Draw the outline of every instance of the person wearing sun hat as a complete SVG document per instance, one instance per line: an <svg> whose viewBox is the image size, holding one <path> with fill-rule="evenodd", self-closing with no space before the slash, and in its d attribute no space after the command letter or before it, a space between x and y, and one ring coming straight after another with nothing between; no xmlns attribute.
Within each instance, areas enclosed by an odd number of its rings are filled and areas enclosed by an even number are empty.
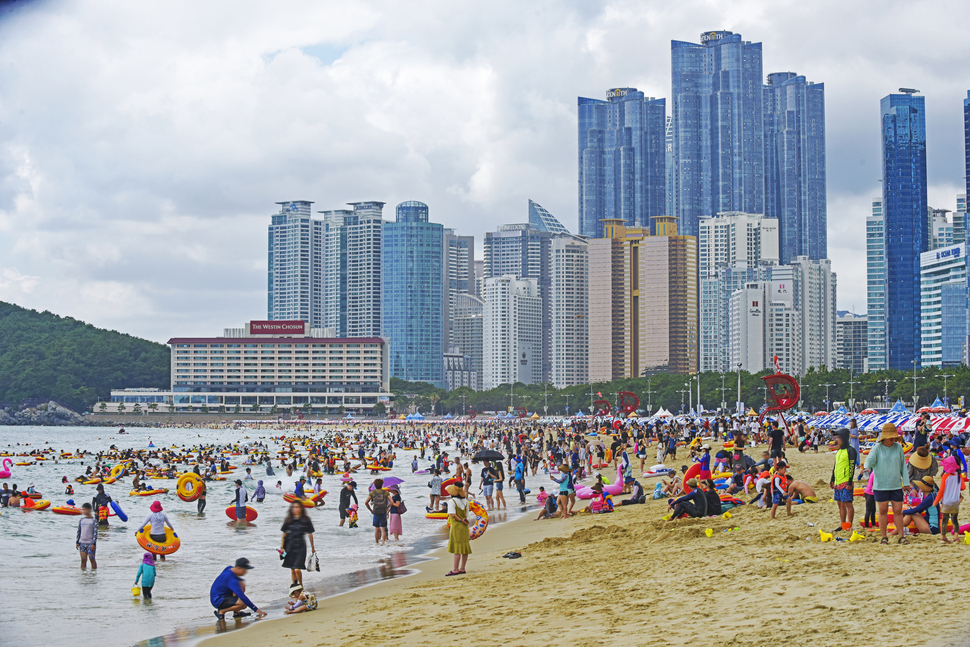
<svg viewBox="0 0 970 647"><path fill-rule="evenodd" d="M919 532L925 534L940 534L940 507L935 501L937 490L934 476L926 475L911 481L912 485L922 495L922 500L914 507L903 511L903 526L907 527L912 523Z"/></svg>
<svg viewBox="0 0 970 647"><path fill-rule="evenodd" d="M163 511L161 503L156 500L151 503L150 507L151 513L137 529L145 528L146 524L150 526L149 534L151 539L156 542L165 542L167 538L165 531L165 526L174 529L168 517ZM167 558L163 555L161 557L163 561Z"/></svg>
<svg viewBox="0 0 970 647"><path fill-rule="evenodd" d="M927 475L935 477L939 472L939 464L938 460L934 455L930 453L928 445L922 445L915 450L910 456L908 460L908 475L910 482L915 481Z"/></svg>
<svg viewBox="0 0 970 647"><path fill-rule="evenodd" d="M445 491L451 497L448 503L449 535L448 552L453 554L453 568L446 576L465 574L465 568L468 557L472 552L470 544L470 536L468 512L468 502L464 496L464 484L459 481L448 486Z"/></svg>
<svg viewBox="0 0 970 647"><path fill-rule="evenodd" d="M873 490L875 501L878 506L881 543L888 544L887 531L889 505L892 504L894 518L902 519L903 490L904 484L908 483L904 451L899 441L899 434L894 423L886 423L882 428L878 442L870 452L865 462L865 468L871 470L873 477ZM903 523L896 523L895 532L898 538L898 543L905 544L910 543L903 535Z"/></svg>

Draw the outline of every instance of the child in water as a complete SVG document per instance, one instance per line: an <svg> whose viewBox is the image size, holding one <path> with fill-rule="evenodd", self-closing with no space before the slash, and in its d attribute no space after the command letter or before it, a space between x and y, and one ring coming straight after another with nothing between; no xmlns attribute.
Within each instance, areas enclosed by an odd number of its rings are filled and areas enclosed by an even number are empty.
<svg viewBox="0 0 970 647"><path fill-rule="evenodd" d="M290 588L290 600L285 607L284 614L288 615L315 610L318 605L316 598L313 594L305 591L300 583L293 583Z"/></svg>
<svg viewBox="0 0 970 647"><path fill-rule="evenodd" d="M357 512L358 508L357 504L352 504L349 509L350 513L349 522L349 528L358 528L358 516Z"/></svg>
<svg viewBox="0 0 970 647"><path fill-rule="evenodd" d="M135 585L137 586L141 581L141 586L142 594L145 599L152 599L152 589L155 583L156 569L154 562L154 558L153 553L145 552L136 574Z"/></svg>

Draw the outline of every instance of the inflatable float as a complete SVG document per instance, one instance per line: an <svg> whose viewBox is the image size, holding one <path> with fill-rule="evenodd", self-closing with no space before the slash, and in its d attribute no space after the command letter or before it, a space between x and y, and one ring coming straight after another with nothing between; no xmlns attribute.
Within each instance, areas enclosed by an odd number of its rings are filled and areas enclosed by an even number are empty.
<svg viewBox="0 0 970 647"><path fill-rule="evenodd" d="M74 506L66 505L64 506L56 506L52 508L52 512L56 514L65 515L71 515L75 516L81 514L81 510Z"/></svg>
<svg viewBox="0 0 970 647"><path fill-rule="evenodd" d="M468 512L470 517L474 517L474 519L469 518L469 536L470 540L474 540L482 536L487 528L489 520L488 514L484 507L476 501L473 500L468 503Z"/></svg>
<svg viewBox="0 0 970 647"><path fill-rule="evenodd" d="M161 555L169 555L177 551L180 547L180 541L176 533L170 528L165 528L166 539L162 542L157 542L149 537L150 525L146 525L136 533L136 541L143 549L154 554Z"/></svg>
<svg viewBox="0 0 970 647"><path fill-rule="evenodd" d="M141 491L134 490L130 491L129 496L152 496L160 494L164 494L170 491L166 488L156 488L156 489Z"/></svg>
<svg viewBox="0 0 970 647"><path fill-rule="evenodd" d="M110 501L109 504L112 509L117 516L122 522L128 522L128 517L121 508L119 504L114 501Z"/></svg>
<svg viewBox="0 0 970 647"><path fill-rule="evenodd" d="M245 506L245 521L250 522L255 521L258 516L258 512L253 508L249 506ZM228 506L225 510L227 516L233 520L237 520L236 514L235 510L236 510L235 506Z"/></svg>
<svg viewBox="0 0 970 647"><path fill-rule="evenodd" d="M622 473L622 466L617 466L617 482L613 484L604 485L603 492L614 496L622 494L624 489ZM590 487L584 486L580 486L576 488L576 497L580 499L590 499L596 494Z"/></svg>
<svg viewBox="0 0 970 647"><path fill-rule="evenodd" d="M443 520L448 518L448 512L430 512L425 515L427 519L436 519Z"/></svg>
<svg viewBox="0 0 970 647"><path fill-rule="evenodd" d="M178 497L183 501L190 502L197 500L202 492L199 485L202 481L201 477L193 472L189 472L180 476L177 482L176 491Z"/></svg>
<svg viewBox="0 0 970 647"><path fill-rule="evenodd" d="M51 506L51 502L48 500L42 500L24 499L21 506L21 509L26 510L45 510Z"/></svg>
<svg viewBox="0 0 970 647"><path fill-rule="evenodd" d="M304 498L302 499L298 497L293 493L287 493L282 496L284 500L291 503L295 501L300 503L306 508L312 508L316 507L316 503L313 500Z"/></svg>

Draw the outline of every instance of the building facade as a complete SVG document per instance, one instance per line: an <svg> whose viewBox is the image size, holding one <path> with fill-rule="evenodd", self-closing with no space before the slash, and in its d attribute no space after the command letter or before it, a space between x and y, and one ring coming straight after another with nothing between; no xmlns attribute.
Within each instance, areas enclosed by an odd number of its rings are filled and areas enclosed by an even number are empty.
<svg viewBox="0 0 970 647"><path fill-rule="evenodd" d="M713 218L702 218L699 222L698 249L699 301L699 351L700 371L727 372L735 367L729 363L729 303L732 294L748 283L770 279L770 267L779 264L779 222L775 219L764 218L760 215L733 212L721 214Z"/></svg>
<svg viewBox="0 0 970 647"><path fill-rule="evenodd" d="M866 315L860 315L848 312L843 312L837 317L836 326L836 369L849 369L855 375L868 371L867 355L868 351L868 324Z"/></svg>
<svg viewBox="0 0 970 647"><path fill-rule="evenodd" d="M914 361L920 366L920 253L927 251L928 237L926 226L928 209L927 190L925 112L925 98L906 91L900 94L891 94L881 100L883 183L882 205L884 225L885 298L885 329L887 369L912 370Z"/></svg>
<svg viewBox="0 0 970 647"><path fill-rule="evenodd" d="M805 77L791 72L769 74L764 89L765 215L779 222L780 262L786 264L799 255L818 261L827 257L826 166L824 84L808 82Z"/></svg>
<svg viewBox="0 0 970 647"><path fill-rule="evenodd" d="M569 234L570 232L547 210L537 203L530 199L529 202L529 225L540 231L547 232L554 234Z"/></svg>
<svg viewBox="0 0 970 647"><path fill-rule="evenodd" d="M323 216L323 247L322 296L324 304L322 315L323 327L342 337L381 336L381 306L383 202L366 202L350 203L351 209L318 212Z"/></svg>
<svg viewBox="0 0 970 647"><path fill-rule="evenodd" d="M868 370L873 371L885 370L887 366L886 358L885 301L885 242L884 223L881 197L872 201L871 214L866 219L867 273Z"/></svg>
<svg viewBox="0 0 970 647"><path fill-rule="evenodd" d="M323 323L321 318L322 304L320 297L320 275L322 252L322 224L311 217L311 201L288 201L276 203L280 205L279 213L273 215L268 230L268 290L267 319L272 320L303 320L313 327L320 327Z"/></svg>
<svg viewBox="0 0 970 647"><path fill-rule="evenodd" d="M446 389L451 391L461 387L466 387L476 391L479 391L478 373L471 368L471 359L470 355L460 352L456 349L451 349L449 352L444 354L444 370Z"/></svg>
<svg viewBox="0 0 970 647"><path fill-rule="evenodd" d="M474 276L475 250L474 236L457 235L453 229L444 229L444 258L443 267L444 271L445 301L443 307L445 322L444 342L449 348L454 345L452 321L454 314L456 299L463 294L475 294Z"/></svg>
<svg viewBox="0 0 970 647"><path fill-rule="evenodd" d="M963 363L965 346L967 342L968 292L968 263L965 242L949 247L920 253L921 317L921 357L923 366L956 366Z"/></svg>
<svg viewBox="0 0 970 647"><path fill-rule="evenodd" d="M735 211L765 214L764 120L762 44L743 41L741 35L726 31L702 32L699 43L671 41L672 83L671 106L672 133L671 208L667 214L678 218L680 233L696 237L700 218L723 212Z"/></svg>
<svg viewBox="0 0 970 647"><path fill-rule="evenodd" d="M794 302L794 292L790 278L776 281L760 281L747 284L731 296L729 305L730 331L729 357L732 366L754 373L773 367L776 357L780 371L794 375L802 374L798 349L801 345L801 321Z"/></svg>
<svg viewBox="0 0 970 647"><path fill-rule="evenodd" d="M399 379L432 383L440 388L445 386L443 356L446 294L443 282L445 274L444 255L444 226L429 221L429 207L422 202L408 201L396 206L396 221L383 224L381 249L382 287L382 337L389 341L391 376Z"/></svg>
<svg viewBox="0 0 970 647"><path fill-rule="evenodd" d="M484 302L478 297L469 294L457 295L452 323L454 348L465 357L465 364L467 368L477 375L475 391L480 388L483 375L483 328Z"/></svg>
<svg viewBox="0 0 970 647"><path fill-rule="evenodd" d="M231 336L204 338L173 338L167 342L171 350L171 386L169 392L150 389L124 389L112 391L110 411L116 411L118 404L124 403L129 410L137 403L144 409L154 403L160 411L207 410L220 412L310 410L320 413L336 413L339 408L349 411L368 412L379 402L387 402L389 394L389 357L387 344L380 338L325 338L310 330L303 320L283 321L252 321L244 329L230 329Z"/></svg>
<svg viewBox="0 0 970 647"><path fill-rule="evenodd" d="M548 381L558 388L586 383L588 379L588 324L589 320L588 299L588 244L585 238L569 235L559 235L552 239L549 247L550 261L549 309L551 320L548 343L551 367L551 374Z"/></svg>
<svg viewBox="0 0 970 647"><path fill-rule="evenodd" d="M580 97L578 101L579 125L579 234L592 238L602 235L601 219L621 219L630 227L650 227L652 218L663 214L665 203L665 139L666 101L645 96L634 88L618 88L609 90L605 101Z"/></svg>
<svg viewBox="0 0 970 647"><path fill-rule="evenodd" d="M793 259L787 267L792 267L792 282L795 290L794 305L800 317L800 336L798 364L802 369L800 374L812 367L819 369L833 369L836 363L837 277L831 268L831 261L827 259L815 260L803 256ZM777 269L773 274L773 279L780 277ZM783 270L787 266L781 266L778 270Z"/></svg>
<svg viewBox="0 0 970 647"><path fill-rule="evenodd" d="M697 250L695 237L678 235L675 218L664 216L655 219L656 236L651 236L649 229L626 227L622 220L607 220L604 224L605 237L589 240L589 311L595 320L589 328L589 381L607 381L657 372L693 374L697 371Z"/></svg>
<svg viewBox="0 0 970 647"><path fill-rule="evenodd" d="M539 295L538 282L533 278L518 278L513 275L486 278L484 288L485 295L483 313L483 388L487 390L505 384L534 384L542 381L542 300Z"/></svg>

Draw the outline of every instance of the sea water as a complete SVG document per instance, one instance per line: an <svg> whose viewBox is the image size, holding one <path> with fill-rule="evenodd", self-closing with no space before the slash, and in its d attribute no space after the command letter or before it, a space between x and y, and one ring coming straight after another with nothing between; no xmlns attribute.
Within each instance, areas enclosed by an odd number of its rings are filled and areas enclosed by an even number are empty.
<svg viewBox="0 0 970 647"><path fill-rule="evenodd" d="M147 480L147 485L170 488L167 494L146 497L130 496L131 475L104 487L129 517L127 524L112 516L108 528L99 530L97 552L98 570L81 571L75 544L78 517L0 507L0 645L60 645L94 643L102 646L189 644L218 630L208 599L212 579L239 557L247 557L255 567L246 577L248 597L279 618L290 581L289 569L283 569L277 553L281 537L280 527L288 506L279 494L269 494L276 481L293 482L274 461L275 476L266 476L264 466L251 466L254 481L244 481L251 494L260 478L269 493L263 503L249 502L260 514L254 523L240 527L224 513L233 498L234 478L244 478L243 456L232 456L230 463L239 466L227 481L208 483L206 511L198 515L195 502L182 502L175 494L175 480ZM360 510L359 529L338 528L339 474L323 476L327 505L308 511L315 528L314 539L320 562L320 572L304 573L304 585L321 597L400 575L446 537L442 522L424 518L430 476L411 474L411 458L418 453L398 450L396 466L381 475L402 477L401 494L409 509L403 517L404 533L400 542L389 541L385 547L376 546L371 520L363 503L374 476L364 473L355 474ZM113 428L79 427L0 427L0 452L17 454L50 447L57 451L47 461L31 466L14 466L7 482L24 490L30 483L57 507L72 498L78 506L92 499L96 487L73 481L96 461L91 457L53 462L60 452L107 451L109 447L145 449L150 441L157 447L265 442L272 457L282 445L269 439L281 431L246 429L185 429L131 428L122 436ZM159 561L152 600L132 597L131 589L144 551L136 542L135 534L156 499L161 502L181 541L181 548L165 562ZM64 495L66 475L76 493ZM432 465L429 457L419 463L422 471ZM229 630L238 625L227 619ZM325 432L310 432L320 438Z"/></svg>

